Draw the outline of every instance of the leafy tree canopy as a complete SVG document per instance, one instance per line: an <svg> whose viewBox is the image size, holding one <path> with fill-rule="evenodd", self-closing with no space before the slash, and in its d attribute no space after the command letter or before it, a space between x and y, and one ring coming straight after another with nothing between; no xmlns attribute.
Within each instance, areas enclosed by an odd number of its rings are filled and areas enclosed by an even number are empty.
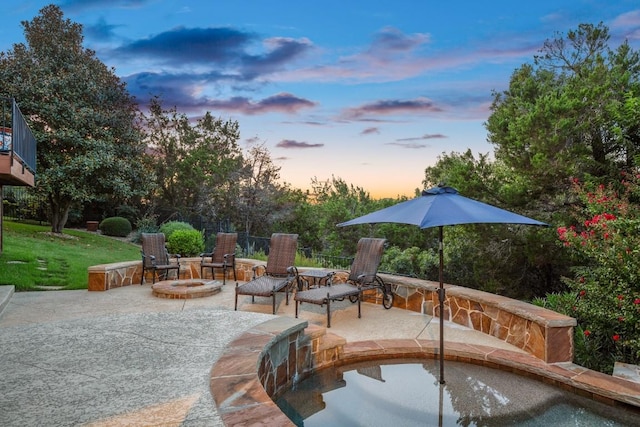
<svg viewBox="0 0 640 427"><path fill-rule="evenodd" d="M153 98L149 105L149 114L143 115L142 124L145 131L145 142L151 151L147 159L149 169L155 174L157 185L153 196L155 207L161 214L161 221L176 212L183 218L187 219L194 215L220 219L228 217L235 209L235 203L243 168L243 155L237 143L240 137L238 122L215 118L208 112L194 123L184 114L178 112L175 107L171 109L164 109L160 98Z"/></svg>
<svg viewBox="0 0 640 427"><path fill-rule="evenodd" d="M520 189L536 198L569 190L571 177L582 178L587 174L607 180L632 167L640 146L640 110L633 109L640 97L640 57L626 42L614 49L609 46L609 31L604 25L582 24L576 29L545 42L538 56L534 58L533 64L524 64L513 72L508 90L494 94L492 113L486 124L489 141L495 145L495 157L514 173L525 178L526 186Z"/></svg>
<svg viewBox="0 0 640 427"><path fill-rule="evenodd" d="M82 26L64 18L61 9L53 4L41 9L40 14L29 22L23 21L26 43L15 44L12 50L0 53L0 79L3 83L1 90L3 96L15 97L38 142L37 153L38 174L36 180L37 190L48 196L51 212L52 231L61 232L67 220L69 210L74 203L83 203L108 198L122 202L137 195L144 194L148 180L144 177L138 161L144 150L139 133L135 126L136 106L118 77L97 58L92 50L83 48Z"/></svg>

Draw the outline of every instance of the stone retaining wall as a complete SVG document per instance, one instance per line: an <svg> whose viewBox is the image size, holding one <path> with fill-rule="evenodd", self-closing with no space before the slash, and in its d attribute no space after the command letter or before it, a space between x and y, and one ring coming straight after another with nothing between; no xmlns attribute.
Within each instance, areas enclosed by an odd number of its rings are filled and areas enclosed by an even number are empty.
<svg viewBox="0 0 640 427"><path fill-rule="evenodd" d="M546 363L569 362L573 361L573 328L577 324L575 319L534 305L493 294L459 286L446 285L446 298L443 313L445 319L495 337L524 350ZM392 285L395 295L393 307L440 316L440 311L437 291L438 283L419 279L382 274L383 281ZM95 266L89 267L89 291L104 291L117 287L140 283L141 261L133 261ZM200 277L200 258L182 258L181 275L182 279L195 279ZM251 279L254 265L264 263L249 259L237 259L235 264L238 281L246 281ZM374 290L366 293L364 300L380 304L381 294ZM336 276L337 281L343 281L347 275L339 272ZM217 270L215 279L222 280L221 270ZM232 279L234 273L228 272L227 280ZM145 282L150 282L150 273ZM210 273L206 271L207 279Z"/></svg>
<svg viewBox="0 0 640 427"><path fill-rule="evenodd" d="M142 265L142 261L129 261L116 263L92 266L88 268L88 291L105 291L122 286L137 285L141 284ZM200 278L200 257L194 257L192 258L181 258L180 263L181 264L180 275L180 279L196 279ZM243 281L250 280L253 274L252 270L253 266L259 264L261 261L246 259L236 260L236 273L239 281ZM223 277L221 269L215 269L215 278L211 278L211 269L206 269L204 279L213 279L222 280ZM151 272L145 271L145 284L152 282ZM227 280L233 279L233 271L227 271Z"/></svg>

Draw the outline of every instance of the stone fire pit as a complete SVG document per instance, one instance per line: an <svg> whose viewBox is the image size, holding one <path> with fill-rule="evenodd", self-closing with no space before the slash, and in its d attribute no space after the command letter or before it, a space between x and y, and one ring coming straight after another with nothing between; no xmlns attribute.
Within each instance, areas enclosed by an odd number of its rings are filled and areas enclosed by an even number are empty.
<svg viewBox="0 0 640 427"><path fill-rule="evenodd" d="M206 297L219 293L223 284L221 281L215 281L199 279L183 279L181 280L169 280L161 281L152 285L152 291L153 295L160 298L175 299L188 299Z"/></svg>

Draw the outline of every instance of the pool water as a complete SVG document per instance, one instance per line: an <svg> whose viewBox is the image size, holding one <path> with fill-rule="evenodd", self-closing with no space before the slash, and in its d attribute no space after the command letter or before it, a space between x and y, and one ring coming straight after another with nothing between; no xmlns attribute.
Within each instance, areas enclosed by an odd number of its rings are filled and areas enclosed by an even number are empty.
<svg viewBox="0 0 640 427"><path fill-rule="evenodd" d="M537 381L500 370L453 361L445 361L445 385L439 385L439 366L437 360L376 361L322 370L298 384L275 401L282 411L298 426L312 427L317 426L512 426L640 426L640 414L603 404Z"/></svg>

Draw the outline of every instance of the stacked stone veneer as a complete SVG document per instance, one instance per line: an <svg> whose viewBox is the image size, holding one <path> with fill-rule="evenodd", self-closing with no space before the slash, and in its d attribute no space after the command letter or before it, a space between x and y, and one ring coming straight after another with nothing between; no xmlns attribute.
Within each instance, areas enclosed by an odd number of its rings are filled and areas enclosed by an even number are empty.
<svg viewBox="0 0 640 427"><path fill-rule="evenodd" d="M141 260L124 262L92 266L88 268L88 291L105 291L122 286L137 285L141 284L142 264ZM181 264L180 275L180 279L200 279L200 266L201 258L181 258L180 263ZM239 281L249 280L252 276L254 266L260 263L260 261L252 260L236 260L236 273ZM203 279L214 279L223 280L222 269L215 269L215 277L211 277L211 269L206 269ZM150 271L145 271L145 284L150 284L152 281L152 276ZM233 279L233 271L227 271L227 279Z"/></svg>
<svg viewBox="0 0 640 427"><path fill-rule="evenodd" d="M394 307L437 316L495 337L524 350L547 363L568 362L573 361L573 329L577 323L575 319L534 305L489 293L459 286L445 285L445 300L443 316L440 315L440 306L437 291L439 284L435 282L397 276L380 274L385 283L391 284L394 292ZM382 299L381 291L372 290L364 293L364 301L380 304ZM340 282L346 280L347 274L340 273L335 276L335 281Z"/></svg>
<svg viewBox="0 0 640 427"><path fill-rule="evenodd" d="M272 400L292 386L294 382L311 374L313 370L335 364L342 358L344 346L346 342L343 338L327 333L325 328L317 326L308 326L307 322L285 317L281 317L253 327L233 341L211 370L210 387L212 395L225 425L267 425L290 426L294 425L279 409Z"/></svg>
<svg viewBox="0 0 640 427"><path fill-rule="evenodd" d="M547 363L568 362L573 361L573 329L576 324L575 319L537 306L497 295L458 286L446 285L446 298L443 313L443 318L498 338L524 350ZM395 294L394 307L441 317L437 291L438 283L418 279L381 274L382 279L391 285ZM89 291L103 291L117 287L140 283L141 261L93 266L89 268ZM197 279L200 275L200 258L182 258L181 279ZM251 280L253 273L253 267L262 262L248 259L239 259L235 261L238 281ZM374 303L381 303L381 293L375 290L365 292L364 300ZM346 280L347 273L339 272L335 278L336 283ZM222 280L222 270L216 270L216 279ZM233 277L233 272L227 272L227 280ZM145 283L151 282L150 272ZM210 278L208 270L205 279Z"/></svg>

